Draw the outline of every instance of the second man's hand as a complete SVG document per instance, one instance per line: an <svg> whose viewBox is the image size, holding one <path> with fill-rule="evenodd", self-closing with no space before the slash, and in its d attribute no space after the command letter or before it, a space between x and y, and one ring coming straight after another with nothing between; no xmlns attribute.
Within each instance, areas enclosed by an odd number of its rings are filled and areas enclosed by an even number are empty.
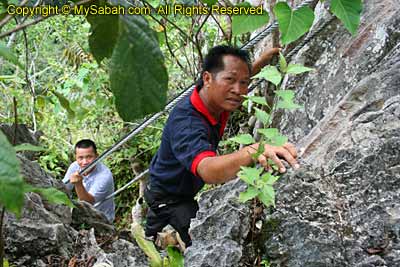
<svg viewBox="0 0 400 267"><path fill-rule="evenodd" d="M73 173L70 177L70 183L75 185L77 184L81 184L83 180L83 177L78 173L80 172L77 172Z"/></svg>

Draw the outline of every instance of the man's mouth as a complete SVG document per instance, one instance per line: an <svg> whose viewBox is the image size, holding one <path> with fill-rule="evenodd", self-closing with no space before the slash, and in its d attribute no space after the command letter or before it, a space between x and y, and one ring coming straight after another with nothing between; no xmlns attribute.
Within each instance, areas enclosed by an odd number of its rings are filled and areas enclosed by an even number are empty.
<svg viewBox="0 0 400 267"><path fill-rule="evenodd" d="M237 98L227 98L226 100L231 103L235 104L236 105L240 105L242 102L242 100Z"/></svg>

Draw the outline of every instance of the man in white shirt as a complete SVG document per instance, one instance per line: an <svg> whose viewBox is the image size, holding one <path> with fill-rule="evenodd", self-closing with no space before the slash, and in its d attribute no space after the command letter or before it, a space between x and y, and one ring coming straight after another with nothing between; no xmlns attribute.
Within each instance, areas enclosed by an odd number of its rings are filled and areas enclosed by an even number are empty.
<svg viewBox="0 0 400 267"><path fill-rule="evenodd" d="M113 198L103 201L106 197L114 192L114 183L111 171L103 164L99 163L94 167L82 175L79 175L79 171L86 167L98 157L96 146L92 140L88 139L83 139L76 143L75 148L75 157L76 161L71 164L68 169L63 181L70 181L67 186L70 190L74 187L79 200L88 202L93 205L96 203L103 202L95 208L104 214L110 223L112 223L115 217L115 206Z"/></svg>

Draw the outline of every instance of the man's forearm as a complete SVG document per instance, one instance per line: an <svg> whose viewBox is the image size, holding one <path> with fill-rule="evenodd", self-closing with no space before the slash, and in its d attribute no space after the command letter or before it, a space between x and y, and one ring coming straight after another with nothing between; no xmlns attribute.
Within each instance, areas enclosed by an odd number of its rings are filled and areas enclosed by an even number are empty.
<svg viewBox="0 0 400 267"><path fill-rule="evenodd" d="M244 147L244 148L236 152L229 154L220 156L204 158L199 164L197 168L198 175L202 178L205 183L211 184L222 183L230 180L236 177L237 173L240 169L241 166L246 166L252 164L252 159L248 147Z"/></svg>
<svg viewBox="0 0 400 267"><path fill-rule="evenodd" d="M77 195L79 199L79 200L88 202L89 203L94 204L95 200L93 196L87 192L82 183L77 183L79 184L75 184L75 190Z"/></svg>
<svg viewBox="0 0 400 267"><path fill-rule="evenodd" d="M252 65L251 77L255 75L264 67L269 63L273 56L278 54L280 50L278 49L280 48L271 48L267 50L257 59L257 61L256 59Z"/></svg>

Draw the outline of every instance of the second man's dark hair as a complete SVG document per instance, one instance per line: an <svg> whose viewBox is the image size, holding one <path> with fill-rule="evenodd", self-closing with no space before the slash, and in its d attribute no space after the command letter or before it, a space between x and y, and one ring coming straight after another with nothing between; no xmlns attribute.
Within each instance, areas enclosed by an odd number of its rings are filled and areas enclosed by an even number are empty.
<svg viewBox="0 0 400 267"><path fill-rule="evenodd" d="M231 55L239 58L247 64L249 69L249 73L251 73L251 63L249 55L247 51L234 47L223 45L219 46L216 46L210 49L203 61L202 67L202 71L201 76L197 83L197 88L202 88L204 84L202 78L204 72L206 71L215 74L224 69L223 57L226 55Z"/></svg>
<svg viewBox="0 0 400 267"><path fill-rule="evenodd" d="M76 149L79 148L88 148L92 147L95 153L97 154L97 148L95 144L92 140L88 139L83 139L79 141L75 144L74 152L75 151L76 153Z"/></svg>

